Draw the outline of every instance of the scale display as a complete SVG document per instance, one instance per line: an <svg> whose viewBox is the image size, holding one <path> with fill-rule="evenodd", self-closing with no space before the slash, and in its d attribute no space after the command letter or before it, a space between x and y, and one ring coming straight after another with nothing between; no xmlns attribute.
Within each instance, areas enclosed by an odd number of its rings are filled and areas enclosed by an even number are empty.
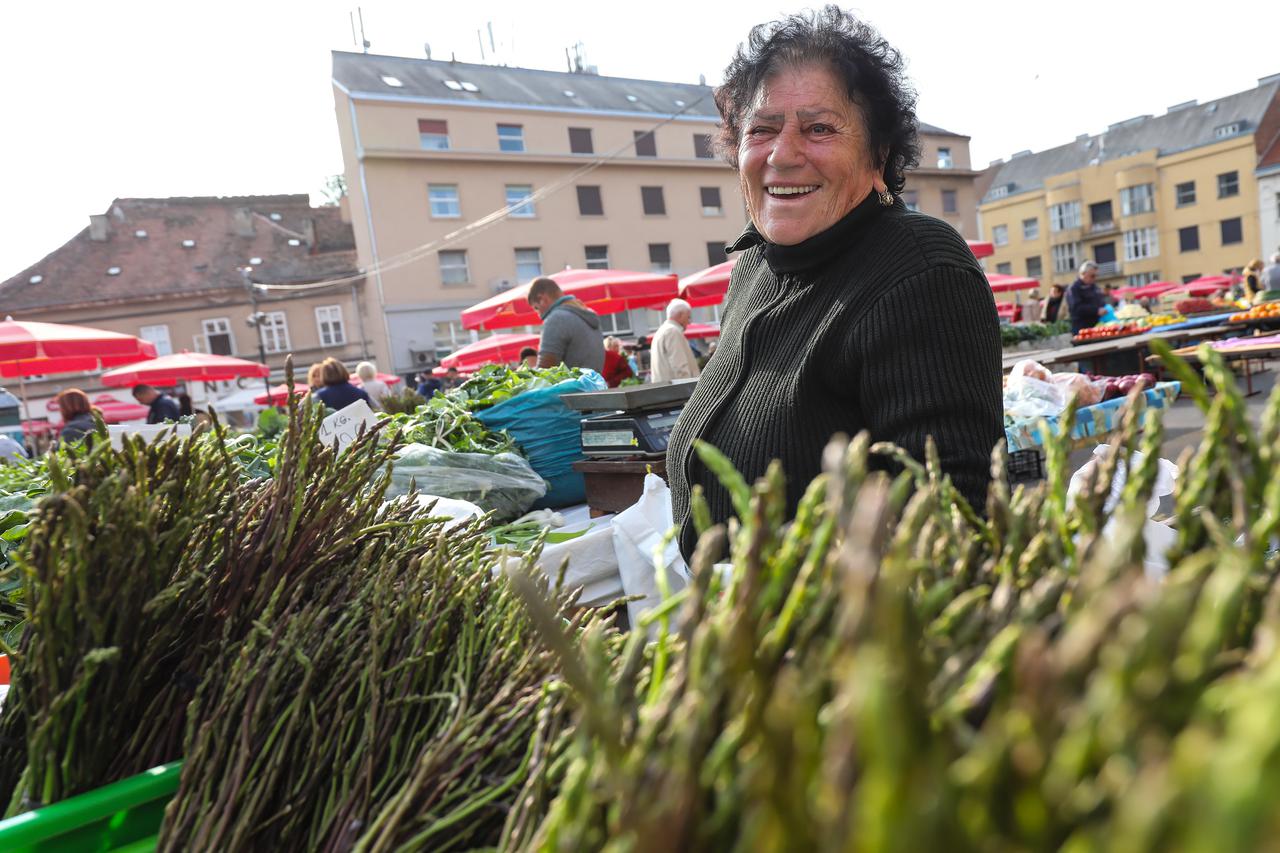
<svg viewBox="0 0 1280 853"><path fill-rule="evenodd" d="M663 411L640 413L618 413L594 416L582 420L581 444L584 454L588 456L630 456L648 454L665 454L671 430L678 419L681 409Z"/></svg>

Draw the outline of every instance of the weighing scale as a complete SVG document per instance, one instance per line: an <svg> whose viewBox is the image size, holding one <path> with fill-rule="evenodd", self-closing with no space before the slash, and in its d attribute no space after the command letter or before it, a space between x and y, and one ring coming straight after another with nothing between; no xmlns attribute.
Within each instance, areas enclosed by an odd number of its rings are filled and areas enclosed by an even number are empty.
<svg viewBox="0 0 1280 853"><path fill-rule="evenodd" d="M572 409L590 414L581 420L581 445L584 455L590 458L652 457L665 455L671 431L696 384L696 378L598 391L562 395L562 400Z"/></svg>
<svg viewBox="0 0 1280 853"><path fill-rule="evenodd" d="M665 478L665 456L671 430L696 384L695 378L591 392L561 395L566 405L585 414L581 422L581 448L585 458L574 463L573 468L584 476L588 505L593 515L619 512L633 505L642 494L645 477L650 473Z"/></svg>

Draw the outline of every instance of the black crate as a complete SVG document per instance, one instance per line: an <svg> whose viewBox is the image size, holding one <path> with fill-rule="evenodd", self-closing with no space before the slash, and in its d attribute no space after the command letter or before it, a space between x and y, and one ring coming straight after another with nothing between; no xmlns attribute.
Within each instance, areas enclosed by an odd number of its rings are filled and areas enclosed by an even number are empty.
<svg viewBox="0 0 1280 853"><path fill-rule="evenodd" d="M1043 461L1043 454L1038 447L1010 452L1008 457L1007 474L1011 483L1023 482L1033 480L1040 480L1044 478Z"/></svg>

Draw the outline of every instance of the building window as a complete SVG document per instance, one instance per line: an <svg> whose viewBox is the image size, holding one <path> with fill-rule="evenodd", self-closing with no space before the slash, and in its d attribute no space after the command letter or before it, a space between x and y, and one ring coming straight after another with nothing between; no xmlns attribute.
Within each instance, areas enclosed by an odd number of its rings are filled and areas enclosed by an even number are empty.
<svg viewBox="0 0 1280 853"><path fill-rule="evenodd" d="M1056 274L1075 272L1082 255L1081 245L1078 241L1073 243L1059 244L1051 247L1051 252L1054 270Z"/></svg>
<svg viewBox="0 0 1280 853"><path fill-rule="evenodd" d="M445 286L464 286L470 283L468 262L466 250L441 250L438 254L442 283Z"/></svg>
<svg viewBox="0 0 1280 853"><path fill-rule="evenodd" d="M418 125L421 148L425 150L448 150L450 145L446 120L418 119Z"/></svg>
<svg viewBox="0 0 1280 853"><path fill-rule="evenodd" d="M590 154L594 152L592 137L592 132L590 128L574 128L572 127L568 129L571 154Z"/></svg>
<svg viewBox="0 0 1280 853"><path fill-rule="evenodd" d="M506 185L505 190L506 205L510 210L510 216L514 218L533 218L536 214L534 202L529 199L533 193L532 185Z"/></svg>
<svg viewBox="0 0 1280 853"><path fill-rule="evenodd" d="M1177 184L1175 188L1176 196L1176 206L1181 207L1195 204L1196 200L1196 188L1194 180Z"/></svg>
<svg viewBox="0 0 1280 853"><path fill-rule="evenodd" d="M942 169L949 169L953 168L953 161L950 147L938 147L937 168Z"/></svg>
<svg viewBox="0 0 1280 853"><path fill-rule="evenodd" d="M585 252L586 266L587 269L605 269L609 268L608 248L607 245L589 245L584 247Z"/></svg>
<svg viewBox="0 0 1280 853"><path fill-rule="evenodd" d="M693 140L695 157L699 159L714 159L714 154L711 142L711 135L707 134L693 134Z"/></svg>
<svg viewBox="0 0 1280 853"><path fill-rule="evenodd" d="M429 185L430 214L432 218L461 218L460 203L457 185Z"/></svg>
<svg viewBox="0 0 1280 853"><path fill-rule="evenodd" d="M235 355L235 344L229 319L225 318L215 318L202 320L203 340L204 346L196 349L217 355Z"/></svg>
<svg viewBox="0 0 1280 853"><path fill-rule="evenodd" d="M463 327L460 321L440 321L433 323L433 343L437 362L447 356L459 348L471 342L472 338L470 332Z"/></svg>
<svg viewBox="0 0 1280 853"><path fill-rule="evenodd" d="M1114 220L1111 200L1105 201L1089 205L1091 224L1091 228L1096 231L1102 231L1114 225Z"/></svg>
<svg viewBox="0 0 1280 853"><path fill-rule="evenodd" d="M652 131L634 131L634 142L636 155L640 157L657 157L656 144L656 140Z"/></svg>
<svg viewBox="0 0 1280 853"><path fill-rule="evenodd" d="M666 243L654 243L648 245L650 263L651 272L666 273L671 273L671 265L670 244Z"/></svg>
<svg viewBox="0 0 1280 853"><path fill-rule="evenodd" d="M522 125L498 124L497 131L500 151L509 152L524 152L525 148Z"/></svg>
<svg viewBox="0 0 1280 853"><path fill-rule="evenodd" d="M515 248L516 272L517 280L523 282L531 280L542 275L542 261L540 248Z"/></svg>
<svg viewBox="0 0 1280 853"><path fill-rule="evenodd" d="M711 241L706 243L708 262L708 266L714 266L718 264L723 263L727 260L727 255L725 249L725 245L723 241Z"/></svg>
<svg viewBox="0 0 1280 853"><path fill-rule="evenodd" d="M1012 262L1002 262L997 264L997 273L1001 275L1012 275Z"/></svg>
<svg viewBox="0 0 1280 853"><path fill-rule="evenodd" d="M1051 232L1057 232L1067 229L1080 227L1081 221L1081 204L1079 200L1052 205L1049 209Z"/></svg>
<svg viewBox="0 0 1280 853"><path fill-rule="evenodd" d="M942 209L944 213L956 213L958 209L957 202L957 191L945 189L941 191Z"/></svg>
<svg viewBox="0 0 1280 853"><path fill-rule="evenodd" d="M1043 273L1042 259L1039 255L1026 258L1026 276L1039 279Z"/></svg>
<svg viewBox="0 0 1280 853"><path fill-rule="evenodd" d="M1223 246L1241 243L1243 241L1242 228L1242 221L1240 217L1220 221L1221 238L1221 242Z"/></svg>
<svg viewBox="0 0 1280 853"><path fill-rule="evenodd" d="M1031 218L1022 220L1022 225L1023 239L1028 240L1037 239L1039 235L1039 231L1038 218Z"/></svg>
<svg viewBox="0 0 1280 853"><path fill-rule="evenodd" d="M290 350L286 314L282 311L265 313L261 322L258 327L264 349L268 353L275 353L286 352Z"/></svg>
<svg viewBox="0 0 1280 853"><path fill-rule="evenodd" d="M993 226L992 231L992 241L995 246L1004 246L1008 244L1008 225L1001 224Z"/></svg>
<svg viewBox="0 0 1280 853"><path fill-rule="evenodd" d="M1195 251L1200 248L1198 226L1194 225L1188 227L1180 228L1178 232L1179 236L1180 252L1186 252Z"/></svg>
<svg viewBox="0 0 1280 853"><path fill-rule="evenodd" d="M1242 126L1242 122L1234 122L1226 125L1219 126L1215 128L1215 138L1221 139L1236 135L1241 132Z"/></svg>
<svg viewBox="0 0 1280 853"><path fill-rule="evenodd" d="M719 216L723 215L723 210L720 191L720 187L700 187L700 197L703 216Z"/></svg>
<svg viewBox="0 0 1280 853"><path fill-rule="evenodd" d="M907 210L914 211L919 211L918 193L913 190L907 190L902 193L902 199Z"/></svg>
<svg viewBox="0 0 1280 853"><path fill-rule="evenodd" d="M1188 283L1196 280L1201 278L1201 274L1197 272L1197 273L1184 274L1181 278L1182 283Z"/></svg>
<svg viewBox="0 0 1280 853"><path fill-rule="evenodd" d="M641 186L643 212L646 215L666 215L664 195L662 187Z"/></svg>
<svg viewBox="0 0 1280 853"><path fill-rule="evenodd" d="M1154 208L1153 185L1149 183L1120 189L1122 216L1128 216L1151 212Z"/></svg>
<svg viewBox="0 0 1280 853"><path fill-rule="evenodd" d="M1159 256L1158 235L1157 229L1153 227L1124 231L1124 261L1132 261Z"/></svg>
<svg viewBox="0 0 1280 853"><path fill-rule="evenodd" d="M154 344L156 348L158 356L169 355L173 353L168 325L161 324L141 327L139 337Z"/></svg>
<svg viewBox="0 0 1280 853"><path fill-rule="evenodd" d="M1217 175L1218 195L1218 199L1226 198L1235 196L1239 194L1239 187L1238 172L1233 171Z"/></svg>
<svg viewBox="0 0 1280 853"><path fill-rule="evenodd" d="M1138 273L1127 276L1126 284L1130 287L1140 287L1157 281L1159 277L1159 272L1152 272Z"/></svg>
<svg viewBox="0 0 1280 853"><path fill-rule="evenodd" d="M345 344L346 340L341 306L337 305L316 306L315 313L320 342L323 347L335 346Z"/></svg>
<svg viewBox="0 0 1280 853"><path fill-rule="evenodd" d="M632 331L630 311L621 311L616 313L599 315L600 330L603 335L623 336L630 335Z"/></svg>
<svg viewBox="0 0 1280 853"><path fill-rule="evenodd" d="M580 216L602 216L603 212L601 190L600 186L577 186L577 194Z"/></svg>

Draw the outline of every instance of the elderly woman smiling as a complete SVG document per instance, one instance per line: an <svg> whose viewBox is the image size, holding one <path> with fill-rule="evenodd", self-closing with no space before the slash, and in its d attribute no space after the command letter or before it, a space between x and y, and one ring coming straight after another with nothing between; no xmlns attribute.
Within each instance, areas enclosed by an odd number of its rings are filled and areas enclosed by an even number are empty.
<svg viewBox="0 0 1280 853"><path fill-rule="evenodd" d="M749 479L761 476L773 458L784 462L791 508L819 469L823 447L834 434L868 432L873 441L892 441L921 459L930 435L938 445L942 465L962 494L981 509L990 476L990 453L1003 438L998 320L990 287L963 239L949 224L907 210L896 196L919 156L913 95L904 82L900 55L870 28L832 5L823 10L755 27L731 63L715 98L723 120L719 146L739 176L751 223L729 250L742 253L733 272L717 348L672 433L667 463L682 551L689 557L695 540L689 517L689 490L700 484L717 523L732 514L729 496L697 458L692 445L701 439L721 449Z"/></svg>

